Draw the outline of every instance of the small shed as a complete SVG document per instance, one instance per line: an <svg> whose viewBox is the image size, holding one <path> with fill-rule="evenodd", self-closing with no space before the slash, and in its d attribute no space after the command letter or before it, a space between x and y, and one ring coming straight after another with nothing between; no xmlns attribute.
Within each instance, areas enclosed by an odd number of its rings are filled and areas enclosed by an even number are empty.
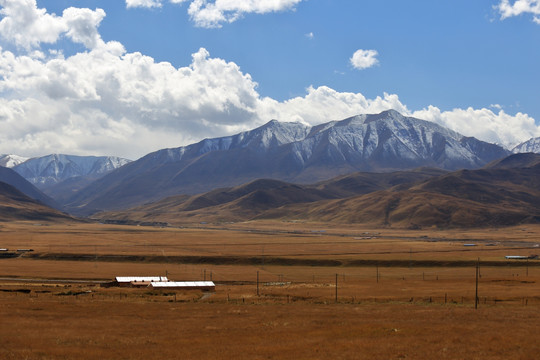
<svg viewBox="0 0 540 360"><path fill-rule="evenodd" d="M180 282L176 281L152 281L149 286L153 289L165 289L192 290L215 291L215 286L214 282L210 281L184 281Z"/></svg>
<svg viewBox="0 0 540 360"><path fill-rule="evenodd" d="M160 282L167 282L169 278L162 276L141 276L137 277L131 276L126 276L124 277L116 277L115 282L121 287L135 287L148 286L150 283L155 281Z"/></svg>

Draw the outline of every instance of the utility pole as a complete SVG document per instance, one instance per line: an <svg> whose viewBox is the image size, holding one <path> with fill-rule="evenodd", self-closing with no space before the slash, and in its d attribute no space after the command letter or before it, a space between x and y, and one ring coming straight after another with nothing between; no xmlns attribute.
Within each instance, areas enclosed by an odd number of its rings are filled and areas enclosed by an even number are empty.
<svg viewBox="0 0 540 360"><path fill-rule="evenodd" d="M479 308L478 307L478 301L479 303L478 294L478 290L479 272L479 258L477 259L476 270L476 278L475 295L475 309Z"/></svg>

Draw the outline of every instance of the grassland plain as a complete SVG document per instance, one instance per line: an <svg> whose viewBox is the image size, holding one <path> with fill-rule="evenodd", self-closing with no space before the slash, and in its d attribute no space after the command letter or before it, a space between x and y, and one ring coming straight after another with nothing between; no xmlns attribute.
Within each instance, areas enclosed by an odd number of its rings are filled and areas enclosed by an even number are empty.
<svg viewBox="0 0 540 360"><path fill-rule="evenodd" d="M539 241L540 227L528 226L494 229L412 231L329 226L324 224L258 222L238 224L198 225L186 228L160 228L83 224L3 223L0 228L0 248L35 250L20 257L0 260L0 359L151 359L156 358L347 359L536 359L540 348L537 338L540 303L540 267L537 261L506 261L505 255L534 255ZM174 280L213 279L217 284L215 293L177 291L153 292L143 289L101 288L98 283L122 275L165 275ZM475 311L475 263L480 257L479 308Z"/></svg>

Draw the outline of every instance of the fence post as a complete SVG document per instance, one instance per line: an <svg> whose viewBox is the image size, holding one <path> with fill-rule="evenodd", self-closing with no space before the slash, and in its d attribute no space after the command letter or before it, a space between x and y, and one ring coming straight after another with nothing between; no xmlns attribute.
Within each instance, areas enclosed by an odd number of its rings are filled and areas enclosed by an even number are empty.
<svg viewBox="0 0 540 360"><path fill-rule="evenodd" d="M337 304L338 300L338 275L336 272L335 279L335 301Z"/></svg>

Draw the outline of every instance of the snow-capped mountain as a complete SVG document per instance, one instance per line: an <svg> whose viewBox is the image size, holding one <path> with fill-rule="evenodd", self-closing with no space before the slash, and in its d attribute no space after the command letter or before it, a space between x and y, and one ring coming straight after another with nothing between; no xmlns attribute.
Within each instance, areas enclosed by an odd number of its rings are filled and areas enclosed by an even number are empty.
<svg viewBox="0 0 540 360"><path fill-rule="evenodd" d="M253 130L244 132L231 136L203 140L198 143L178 148L159 150L144 157L146 161L150 161L155 164L163 164L180 161L187 158L193 158L214 151L223 151L237 149L248 148L256 152L264 152L270 149L305 139L311 128L299 123L289 123L272 120L266 124Z"/></svg>
<svg viewBox="0 0 540 360"><path fill-rule="evenodd" d="M101 177L109 172L122 166L130 162L129 160L116 157L105 156L101 157L91 156L80 156L57 154L54 154L41 157L33 158L13 167L14 170L26 179L40 188L44 188L61 182L71 178L91 176L95 178Z"/></svg>
<svg viewBox="0 0 540 360"><path fill-rule="evenodd" d="M274 120L256 129L231 136L204 140L196 144L173 149L165 149L150 154L142 159L162 164L193 158L215 151L225 151L237 149L246 149L258 153L273 153L277 149L284 149L291 154L296 162L303 167L321 161L335 165L339 163L355 163L358 170L402 169L417 165L427 165L450 169L479 167L486 163L484 157L492 151L496 152L495 159L508 154L501 148L460 134L431 122L403 116L398 111L390 110L377 115L360 115L340 121L334 121L313 127L306 126L299 123L284 123Z"/></svg>
<svg viewBox="0 0 540 360"><path fill-rule="evenodd" d="M20 164L28 160L28 158L19 156L18 155L8 154L3 154L5 155L0 155L0 166L11 168Z"/></svg>
<svg viewBox="0 0 540 360"><path fill-rule="evenodd" d="M501 147L464 136L431 122L404 116L393 110L373 115L361 115L312 127L296 123L284 123L272 121L254 130L227 137L204 140L196 144L178 148L157 151L108 174L77 193L66 202L72 208L85 207L87 212L104 209L117 209L159 199L169 195L201 193L219 187L234 186L259 178L268 178L294 182L309 183L356 171L387 171L429 166L451 170L463 168L478 168L493 160L506 156L510 153Z"/></svg>
<svg viewBox="0 0 540 360"><path fill-rule="evenodd" d="M512 149L513 154L514 153L528 153L530 152L540 154L540 137L535 137L537 138L532 138L529 140L518 145Z"/></svg>

